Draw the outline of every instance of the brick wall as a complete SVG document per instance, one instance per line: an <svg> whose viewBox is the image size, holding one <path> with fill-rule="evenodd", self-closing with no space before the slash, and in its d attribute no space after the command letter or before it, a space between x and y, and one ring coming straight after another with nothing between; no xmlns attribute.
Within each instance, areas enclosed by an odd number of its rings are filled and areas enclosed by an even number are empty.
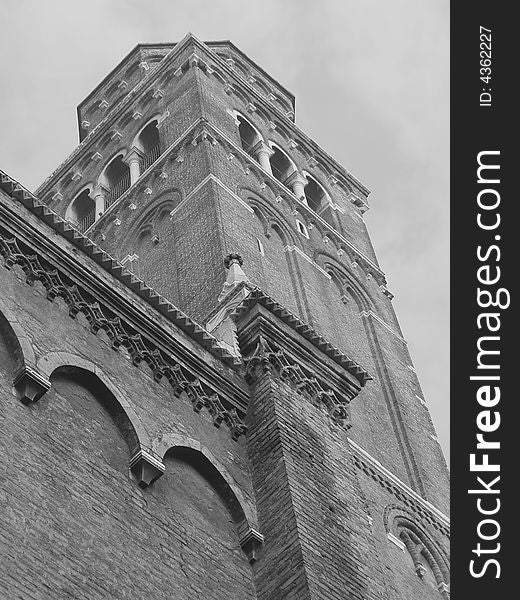
<svg viewBox="0 0 520 600"><path fill-rule="evenodd" d="M371 543L354 466L349 457L345 433L329 425L326 416L286 386L268 378L254 385L248 423L251 428L248 443L253 469L260 524L266 538L264 550L257 571L259 598L279 599L322 598L375 598L380 580L371 550Z"/></svg>
<svg viewBox="0 0 520 600"><path fill-rule="evenodd" d="M30 288L17 268L9 272L1 266L3 296L0 309L9 314L30 339L41 369L57 351L64 366L53 370L50 390L35 405L25 406L17 399L11 385L20 354L11 327L1 317L0 372L1 414L0 455L2 482L0 595L11 598L59 599L72 597L88 599L141 598L254 598L251 566L239 543L238 521L223 492L206 474L207 462L198 451L182 449L189 444L202 449L234 481L250 513L254 508L244 441L233 442L226 427L216 430L208 413L195 414L187 397L175 398L167 382L155 383L146 367L133 367L124 352L113 351L104 335L93 336L81 314L73 321L60 300L50 303L39 283ZM128 419L113 395L99 377L110 383L135 414L157 448L175 447L165 455L166 474L151 487L142 491L128 470L131 447Z"/></svg>

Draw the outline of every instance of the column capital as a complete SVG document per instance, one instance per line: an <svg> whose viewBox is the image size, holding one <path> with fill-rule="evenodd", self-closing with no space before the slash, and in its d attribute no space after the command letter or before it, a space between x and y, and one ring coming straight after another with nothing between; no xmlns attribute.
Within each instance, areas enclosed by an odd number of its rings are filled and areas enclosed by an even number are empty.
<svg viewBox="0 0 520 600"><path fill-rule="evenodd" d="M297 169L287 177L283 183L288 187L292 187L294 195L300 200L305 201L305 187L308 182L307 178L301 173Z"/></svg>
<svg viewBox="0 0 520 600"><path fill-rule="evenodd" d="M273 155L274 154L274 150L263 140L259 140L257 143L252 146L251 151L254 155L259 155L257 154L263 153L267 155L269 157Z"/></svg>
<svg viewBox="0 0 520 600"><path fill-rule="evenodd" d="M126 164L130 164L132 162L139 161L143 158L143 154L137 147L133 146L129 151L126 156L122 159Z"/></svg>
<svg viewBox="0 0 520 600"><path fill-rule="evenodd" d="M90 194L88 195L94 199L97 197L105 195L107 191L105 187L98 183L93 188Z"/></svg>
<svg viewBox="0 0 520 600"><path fill-rule="evenodd" d="M284 184L288 186L294 186L295 184L299 184L305 186L308 182L307 178L301 173L297 170L295 170L285 179Z"/></svg>

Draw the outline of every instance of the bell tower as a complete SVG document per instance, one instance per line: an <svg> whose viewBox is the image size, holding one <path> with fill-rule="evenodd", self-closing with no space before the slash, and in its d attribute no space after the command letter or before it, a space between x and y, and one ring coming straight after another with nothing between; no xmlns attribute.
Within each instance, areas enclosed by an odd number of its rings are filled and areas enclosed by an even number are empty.
<svg viewBox="0 0 520 600"><path fill-rule="evenodd" d="M229 41L203 43L190 35L175 44L138 44L78 107L80 146L36 191L39 197L160 295L214 335L242 365L251 394L248 410L248 455L264 544L254 569L258 598L448 598L448 472L408 349L392 305L392 298L364 222L370 191L295 124L295 97ZM329 416L317 416L314 404L301 401L302 395L326 407Z"/></svg>

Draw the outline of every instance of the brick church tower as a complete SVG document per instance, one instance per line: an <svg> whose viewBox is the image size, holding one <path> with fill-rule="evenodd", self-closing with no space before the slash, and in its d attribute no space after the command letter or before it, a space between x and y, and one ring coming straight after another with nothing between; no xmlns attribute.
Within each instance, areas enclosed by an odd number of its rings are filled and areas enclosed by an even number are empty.
<svg viewBox="0 0 520 600"><path fill-rule="evenodd" d="M295 97L230 42L201 42L190 34L177 44L139 44L78 106L80 144L33 195L2 171L0 185L0 459L2 466L0 525L0 597L25 599L328 600L430 600L449 597L448 473L410 356L363 219L369 190L295 125Z"/></svg>

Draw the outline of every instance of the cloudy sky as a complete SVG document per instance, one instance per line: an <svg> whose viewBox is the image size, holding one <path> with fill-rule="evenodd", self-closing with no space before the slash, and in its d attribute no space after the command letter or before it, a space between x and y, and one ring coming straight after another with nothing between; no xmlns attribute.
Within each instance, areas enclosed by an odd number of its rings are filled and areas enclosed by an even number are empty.
<svg viewBox="0 0 520 600"><path fill-rule="evenodd" d="M296 95L296 123L327 151L372 190L367 221L382 268L386 272L396 309L444 450L448 456L449 328L448 200L449 188L449 4L448 0L257 0L248 2L243 0L88 0L3 0L0 6L2 73L0 100L0 167L33 191L77 144L76 105L138 42L178 41L189 31L202 40L229 39Z"/></svg>

